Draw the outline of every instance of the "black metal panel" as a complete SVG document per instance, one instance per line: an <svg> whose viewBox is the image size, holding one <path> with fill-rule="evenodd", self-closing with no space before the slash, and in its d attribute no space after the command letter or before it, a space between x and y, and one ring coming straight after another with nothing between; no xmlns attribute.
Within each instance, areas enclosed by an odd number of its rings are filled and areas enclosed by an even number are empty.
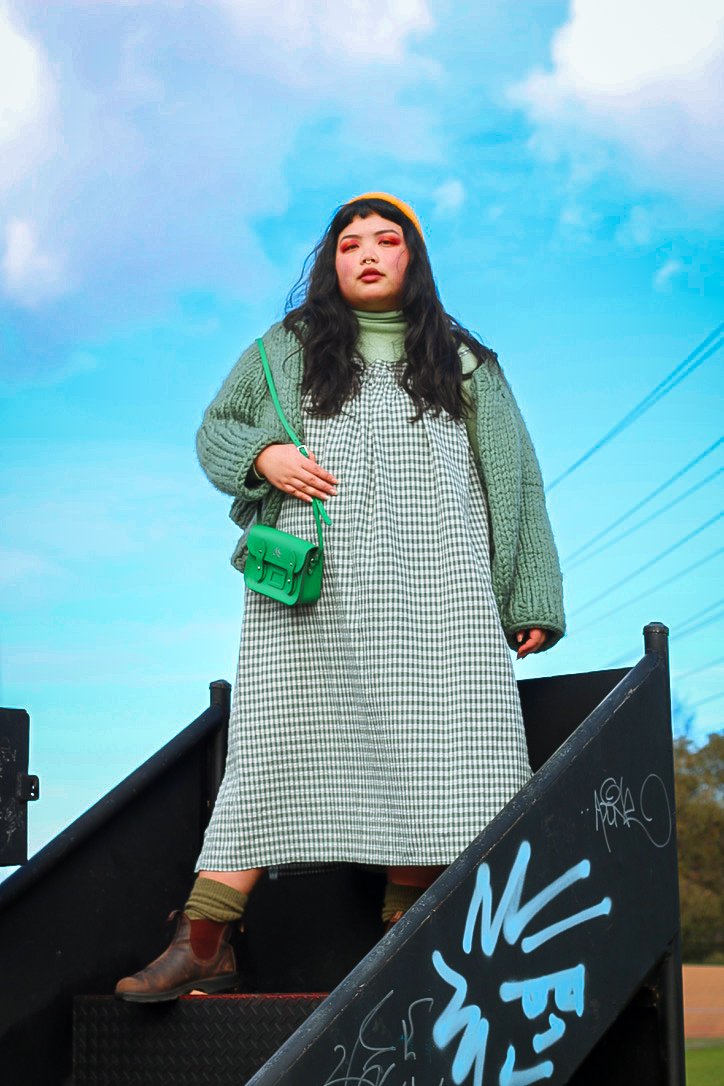
<svg viewBox="0 0 724 1086"><path fill-rule="evenodd" d="M252 1086L330 1086L335 1082L385 1081L385 1086L408 1086L413 1069L418 1082L508 1086L541 1080L566 1084L593 1045L611 1027L678 932L672 754L668 710L668 681L665 660L651 653L640 663L490 826L254 1078ZM672 1082L660 1043L637 1081L643 1086ZM629 1055L617 1050L611 1068L622 1067ZM613 1068L609 1081L619 1081Z"/></svg>
<svg viewBox="0 0 724 1086"><path fill-rule="evenodd" d="M238 1086L253 1075L324 999L324 995L183 997L175 1004L140 1006L106 998L80 998L74 1003L73 1086Z"/></svg>
<svg viewBox="0 0 724 1086"><path fill-rule="evenodd" d="M186 899L208 814L209 762L213 759L216 736L227 718L224 706L213 706L179 736L96 805L0 887L0 1058L3 1086L58 1086L70 1071L72 997L78 994L112 991L118 978L157 954L168 937L164 922L167 913Z"/></svg>
<svg viewBox="0 0 724 1086"><path fill-rule="evenodd" d="M524 720L529 758L533 771L537 772L547 760L604 699L629 673L629 668L522 680L518 682L518 687Z"/></svg>
<svg viewBox="0 0 724 1086"><path fill-rule="evenodd" d="M28 778L29 746L29 717L26 711L18 709L0 708L0 866L24 864L27 859L27 802L37 797L37 790L30 787L38 778Z"/></svg>
<svg viewBox="0 0 724 1086"><path fill-rule="evenodd" d="M569 1081L568 1086L643 1086L650 1083L669 1082L668 1077L661 1077L665 1067L664 1053L661 1044L663 963L658 963L632 998L624 1007L612 1025L588 1054Z"/></svg>

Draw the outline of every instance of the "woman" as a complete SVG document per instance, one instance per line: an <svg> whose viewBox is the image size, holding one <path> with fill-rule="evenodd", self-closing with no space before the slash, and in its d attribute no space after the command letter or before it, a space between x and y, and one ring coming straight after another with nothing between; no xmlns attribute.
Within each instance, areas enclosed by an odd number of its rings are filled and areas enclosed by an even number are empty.
<svg viewBox="0 0 724 1086"><path fill-rule="evenodd" d="M190 990L219 991L237 980L228 937L264 867L285 863L339 861L383 865L389 874L382 919L393 923L530 777L519 701L507 646L521 657L551 647L564 633L560 574L535 456L527 432L495 357L444 311L437 294L419 221L410 207L390 194L368 193L340 207L319 245L299 304L263 337L283 411L309 450L308 459L289 441L268 393L257 345L246 350L206 413L198 437L199 460L214 485L236 497L230 515L244 529L255 520L313 540L312 499L324 500L333 525L326 529L323 595L313 606L292 608L248 592L225 775L198 864L199 874L169 949L144 971L119 983L116 994L138 1002L173 998ZM243 568L244 536L232 561Z"/></svg>

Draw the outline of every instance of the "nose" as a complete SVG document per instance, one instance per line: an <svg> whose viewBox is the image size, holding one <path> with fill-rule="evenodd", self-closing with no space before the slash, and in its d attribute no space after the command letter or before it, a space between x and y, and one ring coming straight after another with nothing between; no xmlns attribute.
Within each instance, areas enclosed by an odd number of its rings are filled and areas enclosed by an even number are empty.
<svg viewBox="0 0 724 1086"><path fill-rule="evenodd" d="M361 264L371 264L377 262L377 254L371 249L360 248L360 260Z"/></svg>

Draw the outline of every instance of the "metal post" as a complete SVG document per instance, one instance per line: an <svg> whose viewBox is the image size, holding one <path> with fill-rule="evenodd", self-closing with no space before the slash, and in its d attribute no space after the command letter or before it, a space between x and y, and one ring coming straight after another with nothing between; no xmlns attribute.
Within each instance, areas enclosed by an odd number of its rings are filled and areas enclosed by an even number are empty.
<svg viewBox="0 0 724 1086"><path fill-rule="evenodd" d="M676 935L662 964L660 974L660 1026L666 1063L665 1072L667 1086L686 1086L684 1038L683 996L680 930ZM643 631L645 652L658 654L662 661L666 691L666 711L670 735L672 730L671 717L668 628L661 622L646 624ZM679 913L678 877L674 889Z"/></svg>
<svg viewBox="0 0 724 1086"><path fill-rule="evenodd" d="M231 697L231 685L225 680L217 680L210 683L210 707L219 707L222 711L223 717L219 727L209 745L207 760L206 791L205 804L207 821L211 813L224 774L228 741L228 727Z"/></svg>
<svg viewBox="0 0 724 1086"><path fill-rule="evenodd" d="M669 651L668 644L669 629L665 624L658 622L653 622L646 625L643 630L645 652L657 652L663 659L668 670Z"/></svg>

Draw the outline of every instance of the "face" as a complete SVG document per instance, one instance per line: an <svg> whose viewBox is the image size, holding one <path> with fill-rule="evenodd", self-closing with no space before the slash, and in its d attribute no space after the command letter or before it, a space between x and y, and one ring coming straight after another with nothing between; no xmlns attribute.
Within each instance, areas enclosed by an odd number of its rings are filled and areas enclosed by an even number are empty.
<svg viewBox="0 0 724 1086"><path fill-rule="evenodd" d="M409 261L409 253L401 226L374 213L363 219L357 215L349 225L341 231L337 243L335 266L339 288L343 298L353 308L364 311L379 312L400 308L405 276Z"/></svg>

